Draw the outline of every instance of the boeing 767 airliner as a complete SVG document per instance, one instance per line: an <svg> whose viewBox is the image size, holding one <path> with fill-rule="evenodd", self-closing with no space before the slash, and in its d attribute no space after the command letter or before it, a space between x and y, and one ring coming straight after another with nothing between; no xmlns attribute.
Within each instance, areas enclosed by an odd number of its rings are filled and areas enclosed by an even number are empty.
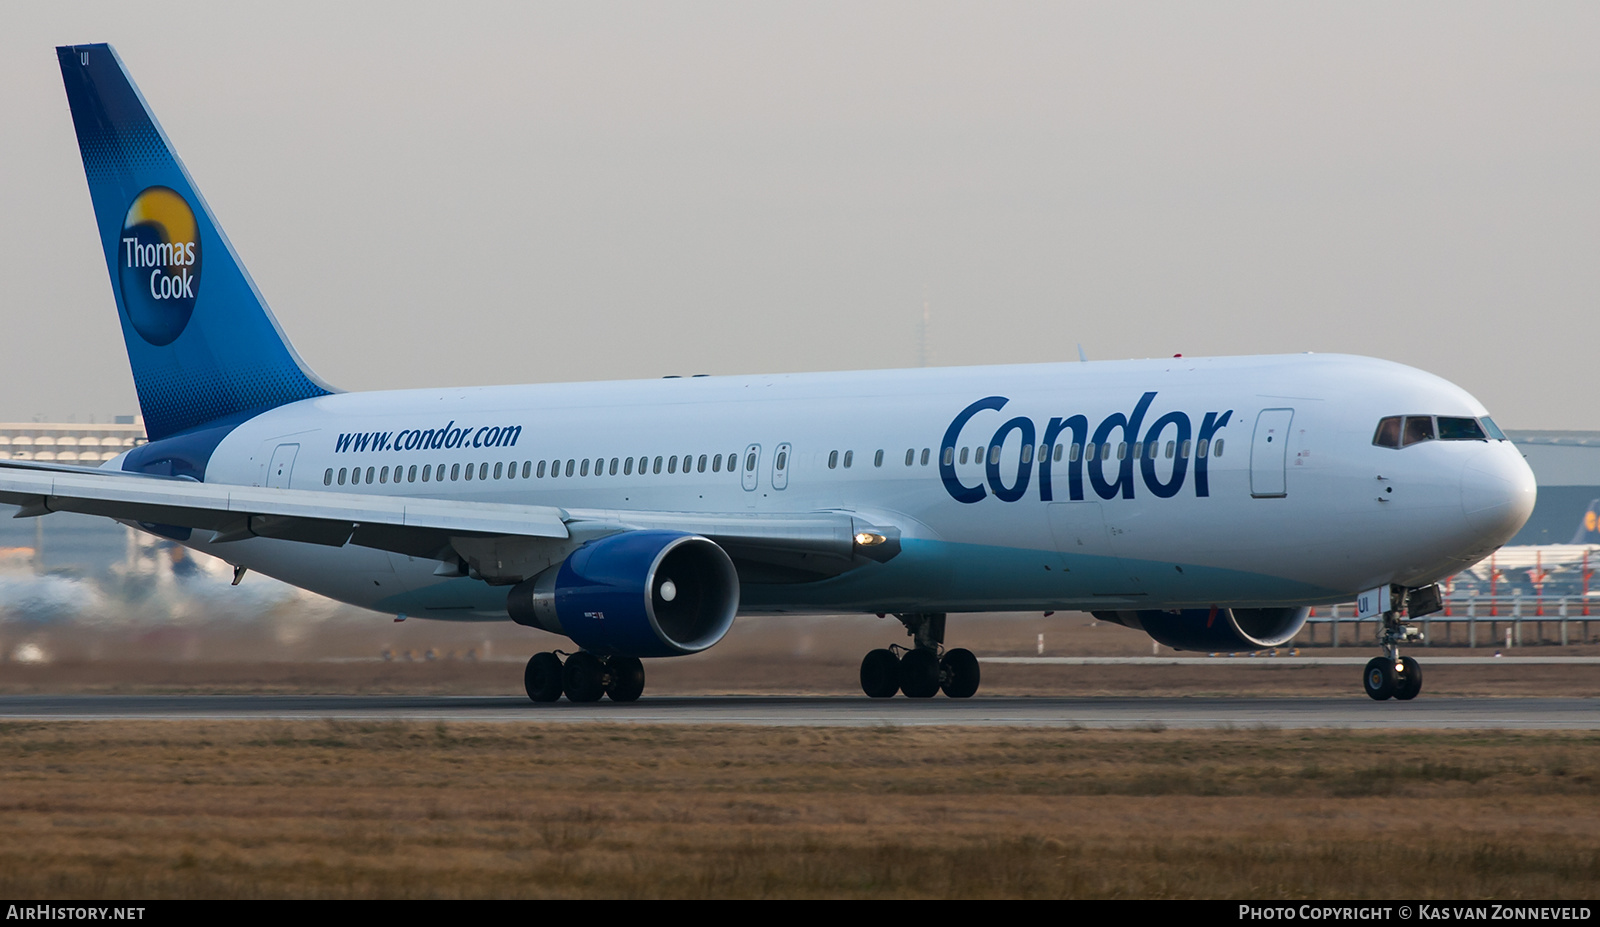
<svg viewBox="0 0 1600 927"><path fill-rule="evenodd" d="M968 649L944 649L947 614L978 611L1084 609L1182 650L1253 650L1289 642L1315 605L1356 599L1363 615L1381 616L1381 654L1365 667L1364 690L1375 699L1416 697L1422 670L1400 647L1420 636L1408 621L1440 607L1436 582L1487 556L1519 530L1536 500L1532 472L1474 397L1436 376L1384 360L1332 355L1204 358L346 393L325 384L299 360L114 51L104 43L57 50L149 442L95 469L36 462L0 462L0 497L29 518L64 510L110 517L335 599L393 615L461 621L510 620L572 641L531 657L524 678L532 701L636 700L645 688L642 659L692 654L717 644L738 614L848 613L896 615L911 643L868 652L860 669L865 694L968 697L979 689L979 662Z"/></svg>

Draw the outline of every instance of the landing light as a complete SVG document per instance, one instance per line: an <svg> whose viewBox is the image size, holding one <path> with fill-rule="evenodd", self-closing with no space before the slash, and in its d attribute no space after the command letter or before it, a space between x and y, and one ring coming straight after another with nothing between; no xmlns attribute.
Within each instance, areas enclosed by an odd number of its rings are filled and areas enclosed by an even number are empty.
<svg viewBox="0 0 1600 927"><path fill-rule="evenodd" d="M884 535L866 532L856 533L854 537L855 543L860 546L867 547L875 546L884 543L886 539Z"/></svg>

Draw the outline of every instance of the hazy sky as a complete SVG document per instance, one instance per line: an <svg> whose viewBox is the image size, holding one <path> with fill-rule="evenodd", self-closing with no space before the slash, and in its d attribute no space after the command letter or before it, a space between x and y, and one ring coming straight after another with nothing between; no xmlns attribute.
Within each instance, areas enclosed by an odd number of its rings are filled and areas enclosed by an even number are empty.
<svg viewBox="0 0 1600 927"><path fill-rule="evenodd" d="M352 389L916 365L922 303L930 302L936 365L1075 360L1080 341L1091 358L1307 351L1364 353L1411 363L1460 383L1486 403L1504 427L1600 428L1600 352L1591 355L1600 273L1600 3L858 3L171 4L140 3L10 5L0 37L0 306L7 334L0 419L103 417L137 408L53 46L102 41L115 45L299 352L325 380Z"/></svg>

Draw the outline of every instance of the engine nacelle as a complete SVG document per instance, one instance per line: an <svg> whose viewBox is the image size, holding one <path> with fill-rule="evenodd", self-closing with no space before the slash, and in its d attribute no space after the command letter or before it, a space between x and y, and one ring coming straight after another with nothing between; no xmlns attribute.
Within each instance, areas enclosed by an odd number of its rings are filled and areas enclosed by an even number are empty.
<svg viewBox="0 0 1600 927"><path fill-rule="evenodd" d="M731 560L719 546L704 537L671 531L642 530L617 533L586 543L559 565L515 586L508 595L507 610L515 622L566 636L583 649L601 655L644 657L674 656L700 652L717 643L732 626L739 602L739 580Z"/></svg>
<svg viewBox="0 0 1600 927"><path fill-rule="evenodd" d="M1250 651L1285 645L1302 629L1311 610L1303 607L1278 607L1274 608L1218 608L1214 609L1094 611L1095 618L1146 632L1158 642L1177 650L1213 652L1220 651Z"/></svg>

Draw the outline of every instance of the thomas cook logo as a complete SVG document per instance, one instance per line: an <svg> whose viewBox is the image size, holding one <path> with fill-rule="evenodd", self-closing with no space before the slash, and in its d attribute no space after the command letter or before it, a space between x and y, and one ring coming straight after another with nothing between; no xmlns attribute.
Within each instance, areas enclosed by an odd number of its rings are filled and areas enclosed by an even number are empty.
<svg viewBox="0 0 1600 927"><path fill-rule="evenodd" d="M169 187L155 186L143 190L131 204L124 220L119 247L119 280L124 305L133 328L150 344L160 346L170 344L183 332L193 312L201 274L201 247L195 215L183 197Z"/></svg>

